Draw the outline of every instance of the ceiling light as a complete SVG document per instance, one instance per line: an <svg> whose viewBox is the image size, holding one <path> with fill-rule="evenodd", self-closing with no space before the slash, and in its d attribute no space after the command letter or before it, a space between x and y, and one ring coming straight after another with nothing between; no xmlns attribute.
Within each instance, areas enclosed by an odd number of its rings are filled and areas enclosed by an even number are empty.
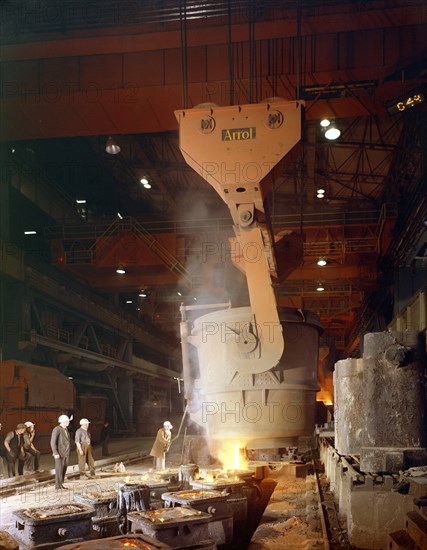
<svg viewBox="0 0 427 550"><path fill-rule="evenodd" d="M147 297L147 294L142 292L137 295L140 297Z"/></svg>
<svg viewBox="0 0 427 550"><path fill-rule="evenodd" d="M121 275L126 273L125 269L121 266L120 266L116 269L116 273L121 274Z"/></svg>
<svg viewBox="0 0 427 550"><path fill-rule="evenodd" d="M196 297L192 298L195 300L193 301L197 301L197 298Z"/></svg>
<svg viewBox="0 0 427 550"><path fill-rule="evenodd" d="M34 230L28 230L23 232L25 233L23 234L28 235L34 235L38 233Z"/></svg>
<svg viewBox="0 0 427 550"><path fill-rule="evenodd" d="M132 300L128 300L127 299L126 304L132 304L133 303Z"/></svg>
<svg viewBox="0 0 427 550"><path fill-rule="evenodd" d="M339 129L335 124L336 123L330 123L326 129L324 136L329 140L336 140L341 135L341 131Z"/></svg>
<svg viewBox="0 0 427 550"><path fill-rule="evenodd" d="M143 184L144 188L149 189L152 187L148 180L145 176L140 179L140 182Z"/></svg>
<svg viewBox="0 0 427 550"><path fill-rule="evenodd" d="M325 197L325 195L321 193L317 193L316 197L320 199L326 198Z"/></svg>
<svg viewBox="0 0 427 550"><path fill-rule="evenodd" d="M117 214L118 218L122 220L123 218L123 217L120 212L117 212Z"/></svg>
<svg viewBox="0 0 427 550"><path fill-rule="evenodd" d="M324 258L319 258L318 262L317 260L317 265L320 266L324 266L328 263L327 262Z"/></svg>
<svg viewBox="0 0 427 550"><path fill-rule="evenodd" d="M316 291L321 292L323 292L325 289L322 283L319 283L316 289Z"/></svg>
<svg viewBox="0 0 427 550"><path fill-rule="evenodd" d="M182 296L181 292L178 291L177 294L178 296Z"/></svg>
<svg viewBox="0 0 427 550"><path fill-rule="evenodd" d="M325 194L325 189L321 188L318 188L317 191L318 194Z"/></svg>
<svg viewBox="0 0 427 550"><path fill-rule="evenodd" d="M110 136L107 141L105 149L108 154L114 155L118 154L121 150L120 146L117 143L114 139Z"/></svg>
<svg viewBox="0 0 427 550"><path fill-rule="evenodd" d="M320 122L320 126L324 128L328 127L331 123L328 119L324 119Z"/></svg>
<svg viewBox="0 0 427 550"><path fill-rule="evenodd" d="M76 199L76 203L79 204L86 204L86 199Z"/></svg>

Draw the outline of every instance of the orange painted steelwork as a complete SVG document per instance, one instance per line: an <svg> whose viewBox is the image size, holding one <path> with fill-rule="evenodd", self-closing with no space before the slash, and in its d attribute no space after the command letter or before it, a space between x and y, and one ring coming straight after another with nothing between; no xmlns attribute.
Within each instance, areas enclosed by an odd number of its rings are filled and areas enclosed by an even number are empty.
<svg viewBox="0 0 427 550"><path fill-rule="evenodd" d="M0 392L2 409L1 413L2 429L4 434L14 429L18 423L29 421L35 423L37 436L35 443L40 450L50 449L49 444L51 431L57 425L58 415L75 410L75 392L73 383L55 368L39 366L16 360L0 361Z"/></svg>

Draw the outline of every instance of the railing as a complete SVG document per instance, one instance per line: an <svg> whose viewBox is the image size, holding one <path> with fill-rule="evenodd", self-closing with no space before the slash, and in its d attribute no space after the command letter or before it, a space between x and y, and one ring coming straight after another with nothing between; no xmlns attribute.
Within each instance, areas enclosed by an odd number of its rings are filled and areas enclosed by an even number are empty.
<svg viewBox="0 0 427 550"><path fill-rule="evenodd" d="M60 328L55 325L50 324L46 324L43 328L43 335L52 340L68 344L72 344L73 340L72 333L66 330ZM105 342L101 342L100 347L102 355L113 358L117 358L117 350L110 344ZM83 335L80 340L77 346L78 347L89 351L89 340L87 336Z"/></svg>
<svg viewBox="0 0 427 550"><path fill-rule="evenodd" d="M88 350L89 348L89 340L87 336L83 335L80 339L79 344L78 342L78 347L83 349Z"/></svg>
<svg viewBox="0 0 427 550"><path fill-rule="evenodd" d="M177 258L153 236L153 234L149 231L135 219L131 217L126 217L122 219L115 219L110 225L98 227L97 236L94 240L94 235L87 226L85 232L80 232L80 238L82 241L82 247L79 249L74 248L65 252L65 260L67 265L80 264L93 264L101 255L103 251L111 245L109 238L125 232L130 232L143 241L145 245L150 249L169 270L179 275L181 281L187 284L190 288L194 288L193 276ZM83 248L83 242L85 236L94 242L89 249ZM46 234L53 238L53 232L48 229ZM77 235L73 233L73 238L76 239Z"/></svg>
<svg viewBox="0 0 427 550"><path fill-rule="evenodd" d="M192 276L188 270L182 265L176 257L172 254L162 245L140 224L135 219L131 218L132 230L139 238L141 238L148 248L153 251L156 255L166 266L171 271L177 273L192 289Z"/></svg>
<svg viewBox="0 0 427 550"><path fill-rule="evenodd" d="M64 305L72 311L76 311L80 317L86 320L92 319L96 322L101 322L119 335L125 335L132 334L137 341L151 349L158 350L161 343L161 351L169 356L169 361L181 359L172 337L171 343L165 341L162 335L153 324L143 323L123 309L102 298L82 285L35 258L26 254L13 244L0 241L0 273L6 274L13 279L53 299L59 304ZM78 347L88 348L88 341L83 336Z"/></svg>
<svg viewBox="0 0 427 550"><path fill-rule="evenodd" d="M348 211L310 212L302 213L273 215L271 218L273 228L278 229L282 227L295 228L299 228L302 224L303 228L317 225L326 228L329 226L337 226L377 224L381 214L381 210L370 210L360 211Z"/></svg>
<svg viewBox="0 0 427 550"><path fill-rule="evenodd" d="M81 264L92 264L94 261L94 252L91 250L71 250L65 252L65 261L66 265Z"/></svg>
<svg viewBox="0 0 427 550"><path fill-rule="evenodd" d="M117 356L117 352L115 348L109 344L107 343L101 343L101 354L112 358L116 358Z"/></svg>
<svg viewBox="0 0 427 550"><path fill-rule="evenodd" d="M117 217L109 226L107 226L103 233L96 239L94 243L89 250L92 254L92 261L97 257L99 258L100 254L102 250L109 246L110 242L109 242L108 238L119 233L122 228L122 225Z"/></svg>
<svg viewBox="0 0 427 550"><path fill-rule="evenodd" d="M48 324L43 327L43 332L44 336L57 341L66 343L70 345L70 333L54 325Z"/></svg>
<svg viewBox="0 0 427 550"><path fill-rule="evenodd" d="M427 327L427 285L425 285L394 318L388 326L388 330L403 332L408 330L411 331L425 331Z"/></svg>
<svg viewBox="0 0 427 550"><path fill-rule="evenodd" d="M122 220L115 218L109 223L88 223L76 225L72 222L62 226L50 226L45 228L45 237L49 240L55 240L96 239L104 235L110 227L115 226L123 229L130 226L130 220L135 219L136 223L142 225L149 234L164 233L180 234L184 233L225 232L232 234L232 217L207 219L179 220L161 220L153 221L127 217ZM287 228L299 228L301 222L304 227L315 226L322 226L325 230L328 226L345 225L359 225L374 224L379 229L385 216L389 217L395 213L395 204L387 204L380 210L355 211L343 212L318 212L299 214L283 214L271 216L271 222L274 229Z"/></svg>

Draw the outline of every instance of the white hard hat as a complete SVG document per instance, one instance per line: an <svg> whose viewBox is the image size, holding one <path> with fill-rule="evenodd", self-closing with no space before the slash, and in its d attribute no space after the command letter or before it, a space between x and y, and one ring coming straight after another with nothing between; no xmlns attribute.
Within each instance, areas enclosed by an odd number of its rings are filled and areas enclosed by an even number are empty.
<svg viewBox="0 0 427 550"><path fill-rule="evenodd" d="M58 421L59 423L68 422L70 421L70 418L66 415L64 414L59 416Z"/></svg>
<svg viewBox="0 0 427 550"><path fill-rule="evenodd" d="M90 423L88 419L84 418L83 417L80 421L80 425L87 424L89 424Z"/></svg>
<svg viewBox="0 0 427 550"><path fill-rule="evenodd" d="M30 421L27 421L25 422L24 423L26 427L31 427L35 425L35 424Z"/></svg>
<svg viewBox="0 0 427 550"><path fill-rule="evenodd" d="M170 421L165 421L163 424L164 427L168 429L172 429L173 427Z"/></svg>

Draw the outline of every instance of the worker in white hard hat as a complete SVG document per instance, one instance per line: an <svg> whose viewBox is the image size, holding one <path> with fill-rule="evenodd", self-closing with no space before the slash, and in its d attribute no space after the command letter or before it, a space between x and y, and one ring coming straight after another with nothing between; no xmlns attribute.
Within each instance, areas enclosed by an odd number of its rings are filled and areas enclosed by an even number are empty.
<svg viewBox="0 0 427 550"><path fill-rule="evenodd" d="M9 432L4 439L4 446L7 452L6 456L8 468L8 477L15 477L16 473L16 462L18 459L18 475L22 475L24 466L25 453L23 449L23 445L22 436L26 429L25 424L19 423L16 427L16 429Z"/></svg>
<svg viewBox="0 0 427 550"><path fill-rule="evenodd" d="M159 429L157 433L156 439L149 455L154 457L154 466L156 470L165 470L165 461L166 453L169 451L171 443L171 431L173 427L170 421L165 421L162 428Z"/></svg>
<svg viewBox="0 0 427 550"><path fill-rule="evenodd" d="M26 454L26 460L24 466L24 473L33 471L40 472L39 466L40 462L40 451L35 448L34 441L36 433L35 428L35 424L30 421L23 422L26 426L26 430L23 435L23 444L24 450Z"/></svg>
<svg viewBox="0 0 427 550"><path fill-rule="evenodd" d="M53 429L50 442L53 456L55 460L55 488L59 490L68 488L64 484L65 474L67 469L70 452L70 435L68 431L68 427L70 422L70 418L64 414L59 416L58 421L59 425Z"/></svg>
<svg viewBox="0 0 427 550"><path fill-rule="evenodd" d="M89 465L89 473L88 477L95 477L95 465L92 452L91 437L89 429L90 421L86 418L82 418L80 421L80 428L77 429L75 435L75 441L77 449L79 469L81 479L85 475L86 462Z"/></svg>

